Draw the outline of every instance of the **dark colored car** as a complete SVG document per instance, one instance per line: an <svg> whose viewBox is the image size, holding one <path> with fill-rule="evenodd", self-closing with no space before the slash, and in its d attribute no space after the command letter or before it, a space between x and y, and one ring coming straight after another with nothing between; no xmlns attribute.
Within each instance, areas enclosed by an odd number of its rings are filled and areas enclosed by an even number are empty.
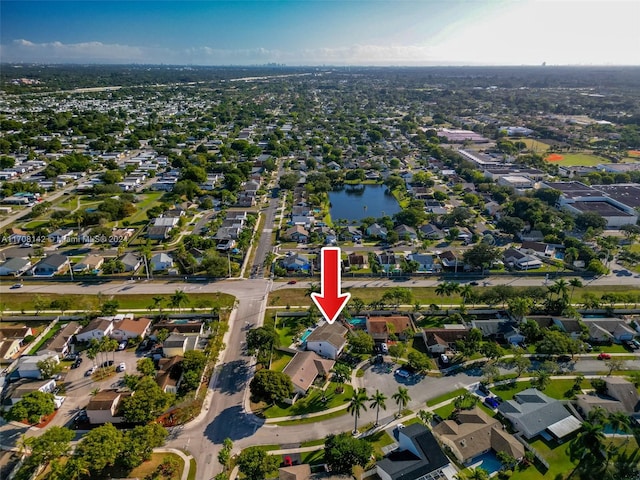
<svg viewBox="0 0 640 480"><path fill-rule="evenodd" d="M477 286L480 284L476 281L473 281L469 283L469 285L473 286Z"/></svg>
<svg viewBox="0 0 640 480"><path fill-rule="evenodd" d="M488 406L493 409L497 408L499 404L497 400L495 398L491 397L487 397L484 399L484 403Z"/></svg>
<svg viewBox="0 0 640 480"><path fill-rule="evenodd" d="M103 368L109 367L114 365L114 361L113 360L110 360L103 362L101 366Z"/></svg>
<svg viewBox="0 0 640 480"><path fill-rule="evenodd" d="M557 361L560 363L566 363L571 361L571 356L567 355L560 355L557 357Z"/></svg>
<svg viewBox="0 0 640 480"><path fill-rule="evenodd" d="M481 383L480 383L478 388L480 392L481 392L486 395L488 395L490 394L490 390L489 389L485 384Z"/></svg>

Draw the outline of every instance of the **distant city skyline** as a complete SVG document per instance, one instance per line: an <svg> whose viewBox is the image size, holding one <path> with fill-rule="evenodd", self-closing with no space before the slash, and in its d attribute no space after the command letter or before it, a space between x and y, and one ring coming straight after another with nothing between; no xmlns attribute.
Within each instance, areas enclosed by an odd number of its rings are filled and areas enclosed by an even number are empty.
<svg viewBox="0 0 640 480"><path fill-rule="evenodd" d="M59 1L1 0L0 5L0 61L5 62L208 65L251 65L271 63L293 65L541 65L640 65L640 2L636 0L620 1L469 0L463 1L368 0L158 1Z"/></svg>

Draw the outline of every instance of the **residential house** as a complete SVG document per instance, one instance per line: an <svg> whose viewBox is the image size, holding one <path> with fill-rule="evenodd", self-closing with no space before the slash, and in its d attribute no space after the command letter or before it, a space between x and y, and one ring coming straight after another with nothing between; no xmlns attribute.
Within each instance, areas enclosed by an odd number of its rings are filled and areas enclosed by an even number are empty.
<svg viewBox="0 0 640 480"><path fill-rule="evenodd" d="M535 255L541 257L550 257L555 253L555 248L549 244L542 242L532 242L524 241L521 246L519 250L524 253L531 255Z"/></svg>
<svg viewBox="0 0 640 480"><path fill-rule="evenodd" d="M354 252L349 254L347 258L347 263L351 270L365 269L369 267L368 260L368 255L359 254Z"/></svg>
<svg viewBox="0 0 640 480"><path fill-rule="evenodd" d="M514 395L513 399L504 402L498 406L499 413L511 422L514 429L522 434L525 438L530 439L546 431L559 440L582 427L581 422L570 413L560 401L551 398L535 388L530 388Z"/></svg>
<svg viewBox="0 0 640 480"><path fill-rule="evenodd" d="M75 264L72 268L74 273L80 273L88 271L91 272L99 270L104 262L104 258L100 255L94 254L90 254L85 257L79 262Z"/></svg>
<svg viewBox="0 0 640 480"><path fill-rule="evenodd" d="M194 350L198 347L199 335L186 335L178 333L171 333L163 343L162 348L164 357L184 356L184 352Z"/></svg>
<svg viewBox="0 0 640 480"><path fill-rule="evenodd" d="M613 341L619 343L634 339L636 333L624 320L613 317L611 318L583 318L582 320L588 329L590 341L597 343L610 343Z"/></svg>
<svg viewBox="0 0 640 480"><path fill-rule="evenodd" d="M524 457L525 451L524 446L514 437L506 431L498 420L489 416L478 406L470 410L462 410L457 413L455 420L445 420L434 427L433 431L442 444L449 448L459 462L465 465L472 464L480 456L490 451L506 453L518 460Z"/></svg>
<svg viewBox="0 0 640 480"><path fill-rule="evenodd" d="M323 358L313 351L297 352L282 372L291 378L294 388L294 394L304 396L318 376L328 375L336 361Z"/></svg>
<svg viewBox="0 0 640 480"><path fill-rule="evenodd" d="M32 269L32 275L35 276L51 277L63 271L68 261L68 257L64 255L52 254L39 261Z"/></svg>
<svg viewBox="0 0 640 480"><path fill-rule="evenodd" d="M4 326L0 325L0 359L5 360L10 360L19 352L23 345L26 337L34 335L31 328L27 326Z"/></svg>
<svg viewBox="0 0 640 480"><path fill-rule="evenodd" d="M311 263L307 256L295 253L287 256L280 260L280 265L288 271L295 271L297 272L304 271L306 272L311 270Z"/></svg>
<svg viewBox="0 0 640 480"><path fill-rule="evenodd" d="M408 332L412 332L413 328L411 323L411 319L408 316L398 315L396 316L368 316L366 319L366 325L367 333L373 337L374 341L383 342L387 342L390 335L394 334L401 340L407 338Z"/></svg>
<svg viewBox="0 0 640 480"><path fill-rule="evenodd" d="M178 388L182 377L182 370L181 365L183 358L182 356L175 356L168 358L161 358L158 362L158 370L155 379L159 387L166 393L177 393Z"/></svg>
<svg viewBox="0 0 640 480"><path fill-rule="evenodd" d="M562 317L552 317L552 321L554 325L558 327L561 331L568 334L571 338L576 339L580 338L583 332L583 325L580 320L574 318Z"/></svg>
<svg viewBox="0 0 640 480"><path fill-rule="evenodd" d="M353 226L349 226L345 229L341 230L340 235L339 234L341 240L350 241L358 241L362 239L362 234L361 230Z"/></svg>
<svg viewBox="0 0 640 480"><path fill-rule="evenodd" d="M124 265L126 272L135 272L142 265L143 261L141 257L136 254L132 253L128 253L124 255L119 259Z"/></svg>
<svg viewBox="0 0 640 480"><path fill-rule="evenodd" d="M455 471L430 430L420 423L414 423L398 431L398 449L393 451L376 463L376 473L383 480L431 480L453 478Z"/></svg>
<svg viewBox="0 0 640 480"><path fill-rule="evenodd" d="M150 260L150 266L153 271L163 271L174 267L174 262L171 256L163 252L157 253L152 256Z"/></svg>
<svg viewBox="0 0 640 480"><path fill-rule="evenodd" d="M392 253L388 254L385 253L377 255L377 259L379 264L381 268L384 272L388 273L400 270L400 257Z"/></svg>
<svg viewBox="0 0 640 480"><path fill-rule="evenodd" d="M15 257L17 258L12 258L6 261L0 265L0 276L7 276L9 275L18 276L25 272L31 268L31 260L28 258L23 258Z"/></svg>
<svg viewBox="0 0 640 480"><path fill-rule="evenodd" d="M520 270L525 270L536 269L542 267L542 262L537 258L515 249L510 248L504 252L503 257L504 262L507 266L511 266L516 268Z"/></svg>
<svg viewBox="0 0 640 480"><path fill-rule="evenodd" d="M40 379L42 378L40 370L37 364L42 361L45 361L51 358L56 362L59 362L59 358L56 354L46 353L41 353L43 354L23 356L17 360L17 365L13 373L15 375L19 378L25 378Z"/></svg>
<svg viewBox="0 0 640 480"><path fill-rule="evenodd" d="M51 352L57 354L59 358L62 358L68 354L71 350L74 336L79 331L81 327L79 323L74 321L72 321L61 327L59 331L44 344L39 351L41 353Z"/></svg>
<svg viewBox="0 0 640 480"><path fill-rule="evenodd" d="M525 337L519 330L516 322L509 319L488 319L486 320L475 320L471 322L472 326L480 330L485 338L503 343L508 343L513 345L517 345L525 341Z"/></svg>
<svg viewBox="0 0 640 480"><path fill-rule="evenodd" d="M398 234L398 238L402 240L417 241L418 237L416 230L412 227L403 224L398 226L393 229Z"/></svg>
<svg viewBox="0 0 640 480"><path fill-rule="evenodd" d="M333 324L326 323L315 329L306 339L306 349L314 352L323 357L336 360L348 342L346 340L347 329L335 321Z"/></svg>
<svg viewBox="0 0 640 480"><path fill-rule="evenodd" d="M424 341L428 351L432 354L442 354L455 347L456 341L464 341L467 337L469 332L469 328L463 325L455 324L446 324L441 328L425 328L422 333Z"/></svg>
<svg viewBox="0 0 640 480"><path fill-rule="evenodd" d="M438 256L442 265L442 268L446 270L457 270L458 268L463 266L462 258L452 251L448 250L447 251L441 252Z"/></svg>
<svg viewBox="0 0 640 480"><path fill-rule="evenodd" d="M280 467L278 473L278 480L310 480L312 477L310 464L299 464L297 465L292 465L288 466Z"/></svg>
<svg viewBox="0 0 640 480"><path fill-rule="evenodd" d="M294 241L298 243L307 243L309 239L309 232L301 225L294 225L286 230L283 237L285 240Z"/></svg>
<svg viewBox="0 0 640 480"><path fill-rule="evenodd" d="M91 321L76 334L76 340L79 342L88 342L94 339L99 340L105 336L109 336L113 331L114 327L114 323L110 318L102 317L97 317Z"/></svg>
<svg viewBox="0 0 640 480"><path fill-rule="evenodd" d="M603 408L608 413L622 412L633 418L636 422L640 422L640 396L634 384L621 377L613 376L603 378L606 386L606 395L601 395L594 392L590 394L581 394L576 397L576 404L581 409L583 414L588 415L590 411L597 407Z"/></svg>
<svg viewBox="0 0 640 480"><path fill-rule="evenodd" d="M125 422L121 410L123 400L131 394L121 392L117 390L102 390L92 397L85 409L87 415L91 424L103 424L107 423L116 424Z"/></svg>
<svg viewBox="0 0 640 480"><path fill-rule="evenodd" d="M373 224L366 229L366 234L370 237L384 239L386 239L388 232L388 230L384 227L376 223Z"/></svg>
<svg viewBox="0 0 640 480"><path fill-rule="evenodd" d="M155 338L158 331L165 329L170 333L177 333L188 336L198 336L203 334L204 324L198 320L193 320L181 321L181 323L177 323L173 320L161 320L155 324L154 331L151 336Z"/></svg>
<svg viewBox="0 0 640 480"><path fill-rule="evenodd" d="M443 231L433 224L429 223L430 224L422 225L419 229L423 237L430 240L439 240L444 239L445 235Z"/></svg>
<svg viewBox="0 0 640 480"><path fill-rule="evenodd" d="M56 230L48 235L48 238L52 243L57 244L63 243L69 240L74 233L73 229L68 228L66 229L60 229Z"/></svg>
<svg viewBox="0 0 640 480"><path fill-rule="evenodd" d="M440 265L434 262L434 256L431 254L425 254L413 253L408 255L407 259L410 261L416 261L418 264L418 272L427 273L431 273L436 272L440 270Z"/></svg>
<svg viewBox="0 0 640 480"><path fill-rule="evenodd" d="M136 319L132 318L125 318L114 323L114 328L110 336L121 341L127 340L138 337L142 338L146 337L150 330L151 324L151 320L147 318L140 318Z"/></svg>
<svg viewBox="0 0 640 480"><path fill-rule="evenodd" d="M28 380L21 380L12 384L7 390L6 395L5 393L3 403L6 405L13 405L20 401L26 395L38 391L44 393L52 393L56 386L56 381L53 379L45 379L41 380L32 381Z"/></svg>

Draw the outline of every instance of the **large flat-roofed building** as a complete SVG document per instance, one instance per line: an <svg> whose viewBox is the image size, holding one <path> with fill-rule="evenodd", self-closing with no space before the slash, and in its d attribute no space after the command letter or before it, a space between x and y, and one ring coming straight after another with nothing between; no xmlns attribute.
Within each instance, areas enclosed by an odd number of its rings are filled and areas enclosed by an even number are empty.
<svg viewBox="0 0 640 480"><path fill-rule="evenodd" d="M638 219L637 206L640 206L640 196L636 197L636 192L640 195L640 189L632 184L591 187L575 181L573 182L546 182L542 184L542 188L552 188L560 191L561 195L557 204L557 208L564 208L570 212L576 214L591 212L599 213L606 219L608 228L618 228L623 225L637 223Z"/></svg>
<svg viewBox="0 0 640 480"><path fill-rule="evenodd" d="M454 129L443 128L437 132L438 137L445 138L447 142L452 143L462 143L466 141L470 141L476 143L487 143L490 141L488 139L477 133L470 130L466 130Z"/></svg>

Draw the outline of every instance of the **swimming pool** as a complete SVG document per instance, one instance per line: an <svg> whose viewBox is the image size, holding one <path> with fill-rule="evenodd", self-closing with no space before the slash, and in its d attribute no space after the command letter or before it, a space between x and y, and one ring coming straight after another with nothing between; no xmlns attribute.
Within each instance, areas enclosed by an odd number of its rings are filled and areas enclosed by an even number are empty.
<svg viewBox="0 0 640 480"><path fill-rule="evenodd" d="M354 317L350 319L349 318L348 323L355 327L356 326L362 326L366 325L366 318L364 317Z"/></svg>
<svg viewBox="0 0 640 480"><path fill-rule="evenodd" d="M480 467L487 471L490 475L500 470L502 466L501 462L497 458L492 450L477 457L473 460L469 466L471 468L476 468Z"/></svg>
<svg viewBox="0 0 640 480"><path fill-rule="evenodd" d="M301 342L303 342L304 343L309 335L312 333L313 329L308 329L302 334L301 338Z"/></svg>

